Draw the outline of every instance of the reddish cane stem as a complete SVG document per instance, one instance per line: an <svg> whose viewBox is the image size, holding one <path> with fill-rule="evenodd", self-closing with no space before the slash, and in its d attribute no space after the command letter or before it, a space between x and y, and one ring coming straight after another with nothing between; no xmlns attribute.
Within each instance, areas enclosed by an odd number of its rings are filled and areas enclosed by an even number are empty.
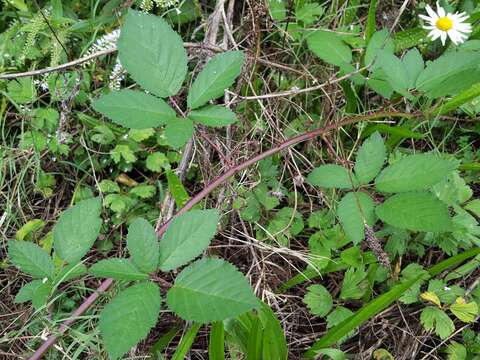
<svg viewBox="0 0 480 360"><path fill-rule="evenodd" d="M174 216L182 214L186 212L206 197L215 189L237 173L261 160L279 152L289 147L325 134L341 127L364 121L387 117L395 117L412 118L417 116L412 114L397 112L380 112L367 115L361 115L345 119L343 121L310 131L289 139L284 142L229 169L207 185L204 189L191 198ZM48 349L57 341L59 336L63 335L72 323L88 309L97 299L101 293L106 291L113 283L113 279L110 278L103 281L95 292L90 295L72 314L59 328L57 334L52 334L48 338L28 360L39 360ZM157 236L160 238L166 231L173 217L163 224L157 231Z"/></svg>

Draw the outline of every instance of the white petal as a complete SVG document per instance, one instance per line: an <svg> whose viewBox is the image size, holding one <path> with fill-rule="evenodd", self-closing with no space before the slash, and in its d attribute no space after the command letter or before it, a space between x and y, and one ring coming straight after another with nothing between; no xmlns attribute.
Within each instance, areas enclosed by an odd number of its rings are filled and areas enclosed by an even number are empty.
<svg viewBox="0 0 480 360"><path fill-rule="evenodd" d="M453 29L463 32L464 32L468 33L472 31L471 26L469 26L465 24L455 24L453 27Z"/></svg>
<svg viewBox="0 0 480 360"><path fill-rule="evenodd" d="M440 30L436 29L432 30L428 35L430 38L431 36L431 41L434 41L440 37L442 33Z"/></svg>
<svg viewBox="0 0 480 360"><path fill-rule="evenodd" d="M429 26L423 26L422 28L427 30L431 30L436 29L436 26L431 25Z"/></svg>
<svg viewBox="0 0 480 360"><path fill-rule="evenodd" d="M433 24L435 21L434 19L428 16L420 14L419 17L424 20Z"/></svg>
<svg viewBox="0 0 480 360"><path fill-rule="evenodd" d="M439 17L438 16L432 8L428 5L426 5L425 10L426 10L428 14L433 20L434 21L438 20Z"/></svg>
<svg viewBox="0 0 480 360"><path fill-rule="evenodd" d="M456 45L462 41L457 37L457 32L454 30L450 30L446 32L451 41Z"/></svg>
<svg viewBox="0 0 480 360"><path fill-rule="evenodd" d="M439 4L439 2L437 2L437 13L439 17L445 17L446 13L444 9Z"/></svg>
<svg viewBox="0 0 480 360"><path fill-rule="evenodd" d="M447 32L442 32L440 38L443 46L444 46L447 38Z"/></svg>

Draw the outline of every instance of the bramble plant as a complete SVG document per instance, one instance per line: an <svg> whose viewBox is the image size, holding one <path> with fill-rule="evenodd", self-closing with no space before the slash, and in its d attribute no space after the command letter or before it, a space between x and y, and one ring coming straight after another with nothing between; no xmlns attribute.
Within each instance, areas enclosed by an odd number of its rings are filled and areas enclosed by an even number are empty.
<svg viewBox="0 0 480 360"><path fill-rule="evenodd" d="M475 1L404 2L284 0L247 1L151 0L82 2L49 0L31 2L3 0L0 25L0 216L2 265L6 314L0 318L2 354L52 358L132 358L137 356L177 360L188 358L267 360L326 358L441 358L467 360L480 357L480 336L475 326L480 314L480 202L478 198L480 85L480 5Z"/></svg>

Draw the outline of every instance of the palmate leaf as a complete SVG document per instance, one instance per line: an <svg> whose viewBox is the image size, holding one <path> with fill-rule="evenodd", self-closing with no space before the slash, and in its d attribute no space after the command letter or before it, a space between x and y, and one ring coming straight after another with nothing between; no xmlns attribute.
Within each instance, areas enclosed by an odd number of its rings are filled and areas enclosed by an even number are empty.
<svg viewBox="0 0 480 360"><path fill-rule="evenodd" d="M259 303L252 290L246 278L232 265L224 260L213 258L205 258L194 263L185 269L177 276L174 286L168 291L167 302L170 309L184 319L201 323L224 320L244 313L254 308L258 307Z"/></svg>
<svg viewBox="0 0 480 360"><path fill-rule="evenodd" d="M389 193L417 191L425 190L433 186L442 180L457 167L457 164L453 161L442 158L434 154L428 153L423 154L418 154L409 156L398 161L384 169L375 180L375 185L378 191Z"/></svg>
<svg viewBox="0 0 480 360"><path fill-rule="evenodd" d="M14 265L24 272L34 277L44 278L45 277L52 278L54 273L54 263L48 254L39 246L31 242L11 240L8 247L8 254Z"/></svg>
<svg viewBox="0 0 480 360"><path fill-rule="evenodd" d="M102 221L100 216L101 210L101 202L100 198L94 198L81 201L74 206L63 212L53 229L54 245L55 253L63 260L69 263L76 263L88 252L99 234Z"/></svg>
<svg viewBox="0 0 480 360"><path fill-rule="evenodd" d="M216 232L217 224L219 220L219 213L215 210L192 210L184 214L175 217L160 242L160 251L159 266L162 271L169 271L185 264L201 254L207 248Z"/></svg>
<svg viewBox="0 0 480 360"><path fill-rule="evenodd" d="M423 192L415 192L411 193L405 193L397 194L389 198L382 204L376 207L376 215L384 222L395 227L414 231L437 232L447 232L452 230L452 221L450 217L447 205L441 201L431 193Z"/></svg>
<svg viewBox="0 0 480 360"><path fill-rule="evenodd" d="M179 35L160 17L132 10L129 10L125 23L122 28L118 44L119 56L122 64L134 80L146 90L158 96L163 97L173 96L179 91L187 73L187 55L183 46L183 42Z"/></svg>
<svg viewBox="0 0 480 360"><path fill-rule="evenodd" d="M136 218L130 225L128 229L127 242L127 246L133 262L138 269L146 273L152 272L156 270L158 264L159 252L159 246L155 230L149 222L141 218Z"/></svg>
<svg viewBox="0 0 480 360"><path fill-rule="evenodd" d="M144 282L132 286L120 292L105 306L100 315L99 328L109 355L113 359L117 359L127 352L131 348L148 335L149 332L156 323L160 310L161 301L160 290L156 284L149 282Z"/></svg>
<svg viewBox="0 0 480 360"><path fill-rule="evenodd" d="M321 317L325 316L329 313L333 306L333 300L331 295L327 289L323 286L318 284L308 286L306 295L304 297L303 301L308 307L311 313Z"/></svg>
<svg viewBox="0 0 480 360"><path fill-rule="evenodd" d="M142 92L125 89L120 91L115 91L103 96L96 100L93 104L94 109L106 116L116 123L127 128L136 129L144 129L157 127L167 123L176 117L175 112L164 100Z"/></svg>
<svg viewBox="0 0 480 360"><path fill-rule="evenodd" d="M190 109L196 109L205 104L210 100L218 98L224 94L224 90L230 87L234 82L236 78L240 75L242 66L244 61L244 54L240 51L229 51L215 56L210 60L199 74L191 86L187 99L187 104Z"/></svg>
<svg viewBox="0 0 480 360"><path fill-rule="evenodd" d="M428 306L421 311L420 320L422 324L427 331L434 330L437 335L442 339L446 339L452 334L455 329L454 323L453 322L444 311L436 307Z"/></svg>

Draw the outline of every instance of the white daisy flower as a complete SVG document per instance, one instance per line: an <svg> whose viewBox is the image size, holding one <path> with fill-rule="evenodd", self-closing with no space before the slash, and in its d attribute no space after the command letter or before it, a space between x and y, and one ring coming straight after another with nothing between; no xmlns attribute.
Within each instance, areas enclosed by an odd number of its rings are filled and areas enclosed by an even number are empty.
<svg viewBox="0 0 480 360"><path fill-rule="evenodd" d="M426 6L426 10L429 16L423 15L418 15L423 19L429 23L429 25L424 26L423 29L431 30L428 35L431 39L433 41L439 38L444 46L448 36L455 45L463 43L468 38L468 34L472 31L471 24L465 22L468 17L465 12L460 13L456 12L455 14L447 13L444 8L440 6L437 1L437 13L428 5Z"/></svg>

